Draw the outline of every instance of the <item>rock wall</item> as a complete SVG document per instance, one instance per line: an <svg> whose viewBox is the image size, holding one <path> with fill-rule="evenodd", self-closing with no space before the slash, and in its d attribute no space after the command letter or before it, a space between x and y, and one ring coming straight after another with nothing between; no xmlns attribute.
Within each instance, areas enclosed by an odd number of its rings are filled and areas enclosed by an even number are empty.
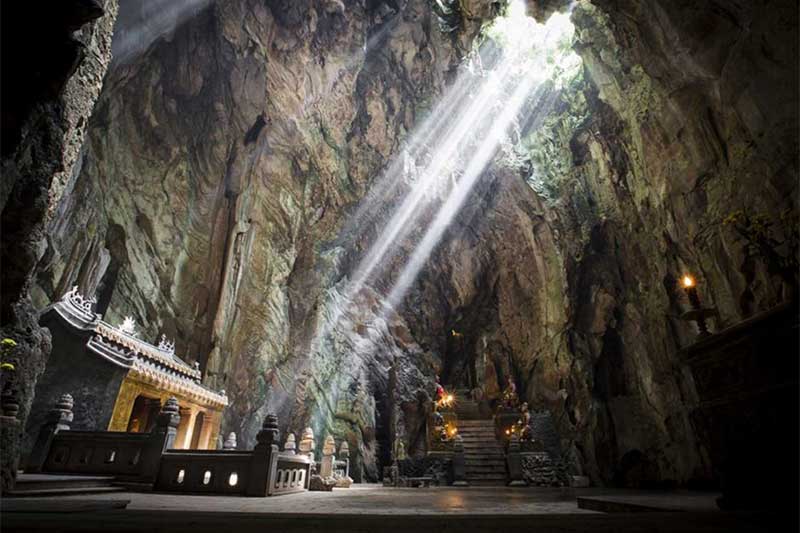
<svg viewBox="0 0 800 533"><path fill-rule="evenodd" d="M39 328L37 314L29 295L33 270L46 245L45 227L53 207L58 201L73 169L93 106L99 94L110 57L111 36L118 5L116 0L75 0L52 6L47 17L41 18L40 6L25 2L4 6L2 38L3 42L2 159L0 163L3 177L0 193L2 236L0 243L0 262L2 266L2 288L0 292L0 332L3 338L10 338L18 344L8 358L16 367L13 373L3 376L3 383L13 390L20 404L19 420L25 421L37 379L42 372L50 349L50 336L46 329ZM12 434L3 433L3 486L13 483L18 455L15 450L24 424L19 424Z"/></svg>
<svg viewBox="0 0 800 533"><path fill-rule="evenodd" d="M474 359L482 380L499 388L512 375L534 408L549 412L574 465L598 482L685 481L709 476L706 453L695 441L686 410L695 400L693 385L678 365L677 350L693 340L693 328L677 318L687 307L676 281L685 270L696 274L704 301L720 310L719 328L786 299L796 285L774 256L796 261L796 247L764 251L722 220L739 211L797 214L797 7L790 3L581 1L572 15L584 71L554 97L551 114L522 128L518 161L494 160L463 209L406 298L406 306L375 325L385 287L362 291L353 302L343 287L375 235L372 227L352 229L347 223L376 178L447 85L481 27L501 7L491 2L445 2L446 13L427 2L218 1L110 75L90 124L79 176L70 183L50 228L48 247L37 272L36 302L41 306L74 284L98 296L99 310L113 321L131 314L152 339L162 332L175 338L179 353L200 361L213 385L224 387L232 400L222 429L238 431L242 443L249 446L266 411L277 412L283 425L295 431L310 423L321 441L327 431L351 442L355 476L375 479L393 433L387 369L395 363L399 432L411 453L423 451L425 404L435 371L455 372ZM310 346L328 316L347 309L321 345ZM790 236L790 226L776 219L769 230L778 241ZM541 2L542 13L552 11L554 2Z"/></svg>

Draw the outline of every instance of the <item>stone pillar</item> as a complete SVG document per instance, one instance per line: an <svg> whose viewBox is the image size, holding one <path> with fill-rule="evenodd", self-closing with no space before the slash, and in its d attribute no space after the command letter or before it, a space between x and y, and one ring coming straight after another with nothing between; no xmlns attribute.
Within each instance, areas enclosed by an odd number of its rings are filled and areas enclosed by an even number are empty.
<svg viewBox="0 0 800 533"><path fill-rule="evenodd" d="M249 467L250 476L245 495L250 496L267 496L269 489L269 483L274 479L276 463L273 459L277 458L279 437L278 420L277 415L270 414L265 417L261 430L256 437L257 443L253 451Z"/></svg>
<svg viewBox="0 0 800 533"><path fill-rule="evenodd" d="M506 457L510 481L509 486L527 486L528 484L524 477L524 472L522 466L522 457L519 437L516 433L511 436L508 447Z"/></svg>
<svg viewBox="0 0 800 533"><path fill-rule="evenodd" d="M197 415L197 410L193 407L188 408L180 408L180 423L177 429L174 448L179 449L188 449L190 446L194 423Z"/></svg>
<svg viewBox="0 0 800 533"><path fill-rule="evenodd" d="M0 409L2 413L0 417L0 461L0 497L5 490L13 489L16 481L17 472L19 465L19 437L21 425L17 417L19 410L19 401L14 390L10 388L0 395Z"/></svg>
<svg viewBox="0 0 800 533"><path fill-rule="evenodd" d="M211 449L216 446L220 437L222 413L218 410L210 410L206 412L206 421L204 422L203 435L201 438L201 442L205 442L205 449Z"/></svg>
<svg viewBox="0 0 800 533"><path fill-rule="evenodd" d="M336 458L335 457L335 442L333 437L329 433L324 442L322 454L323 454L320 470L320 477L327 478L333 477Z"/></svg>
<svg viewBox="0 0 800 533"><path fill-rule="evenodd" d="M174 448L175 438L180 420L179 408L176 398L172 397L166 401L159 414L154 430L150 433L148 442L144 448L140 462L140 481L153 484L158 473L163 452L168 449Z"/></svg>
<svg viewBox="0 0 800 533"><path fill-rule="evenodd" d="M204 420L201 428L201 432L198 441L198 449L210 449L217 438L211 438L215 431L215 427L218 427L219 421L219 413L212 411L206 411L204 414Z"/></svg>
<svg viewBox="0 0 800 533"><path fill-rule="evenodd" d="M466 467L464 451L463 440L460 435L456 435L454 439L454 452L452 461L453 473L453 486L468 486L469 484L466 478Z"/></svg>
<svg viewBox="0 0 800 533"><path fill-rule="evenodd" d="M73 409L73 397L69 394L64 394L47 416L47 420L41 429L37 439L31 451L25 471L29 473L41 472L50 449L53 439L57 433L64 431L68 431L73 418L72 407Z"/></svg>

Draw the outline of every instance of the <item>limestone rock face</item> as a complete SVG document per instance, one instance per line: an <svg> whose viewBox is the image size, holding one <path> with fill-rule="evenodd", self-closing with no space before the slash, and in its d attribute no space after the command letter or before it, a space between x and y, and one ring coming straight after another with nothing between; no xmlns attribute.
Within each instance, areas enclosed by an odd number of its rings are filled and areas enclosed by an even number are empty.
<svg viewBox="0 0 800 533"><path fill-rule="evenodd" d="M89 127L80 168L57 209L37 275L36 302L42 306L73 285L98 296L98 310L113 322L131 314L146 338L175 337L177 352L201 363L211 384L227 390L231 401L222 430L237 432L242 447L250 447L265 412L272 412L295 433L306 427L351 443L351 473L356 480L377 479L380 463L388 463L391 433L396 432L412 455L425 451L424 425L435 373L444 370L445 383L456 383L469 373L487 389L500 392L511 376L534 411L548 412L574 475L589 475L597 484L629 479L631 470L650 480L685 480L708 475L708 464L686 413L695 400L693 385L678 365L678 349L693 340L694 327L677 319L688 306L676 282L685 270L697 275L703 301L719 309L722 326L787 299L792 286L768 254L751 254L746 239L721 221L736 211L797 214L797 51L792 2L766 6L734 2L580 1L572 16L584 71L564 89L553 93L554 110L534 123L521 125L521 162L492 161L452 225L398 310L381 315L385 287L367 288L352 297L343 288L375 236L375 228L347 226L377 177L454 76L455 68L498 7L494 2L331 2L245 0L213 3L142 54L111 71ZM321 344L311 345L327 318L342 313ZM557 2L537 2L543 13L563 6Z"/></svg>
<svg viewBox="0 0 800 533"><path fill-rule="evenodd" d="M2 267L2 285L0 289L0 335L13 339L18 345L3 361L13 363L16 369L9 379L20 403L19 419L24 422L30 407L37 378L43 372L51 341L48 330L38 327L38 314L31 302L29 291L34 268L45 247L45 225L60 197L72 171L83 141L90 114L101 89L102 81L111 58L111 37L118 6L117 0L86 0L47 5L48 15L42 18L41 5L32 3L14 3L4 5L2 25L2 147L0 195L2 238L0 242L0 263ZM21 422L12 433L4 430L0 448L6 450L2 458L3 486L16 475L17 443L25 425Z"/></svg>
<svg viewBox="0 0 800 533"><path fill-rule="evenodd" d="M323 296L346 271L349 251L333 242L340 225L415 122L416 116L440 90L492 9L491 2L475 2L469 18L459 14L457 30L442 33L438 18L426 1L384 2L243 1L213 3L141 55L114 68L91 124L79 177L71 183L50 230L49 245L39 266L36 302L42 306L72 284L98 296L98 310L113 322L131 314L147 339L162 333L175 338L178 352L201 362L212 384L227 388L231 404L225 424L250 446L268 404L298 430L310 422L309 414L318 400L328 407L324 420L314 420L315 433L358 434L352 442L363 442L362 456L376 455L375 391L385 387L386 359L370 361L376 380L347 373L347 348L304 369ZM381 350L404 357L418 349L408 337L403 345ZM372 477L377 475L374 458L368 459Z"/></svg>

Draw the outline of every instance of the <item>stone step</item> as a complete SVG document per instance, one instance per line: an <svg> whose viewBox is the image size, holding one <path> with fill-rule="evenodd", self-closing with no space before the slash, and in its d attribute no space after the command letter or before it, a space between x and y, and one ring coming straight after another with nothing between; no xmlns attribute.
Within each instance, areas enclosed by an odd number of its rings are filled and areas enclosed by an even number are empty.
<svg viewBox="0 0 800 533"><path fill-rule="evenodd" d="M504 458L506 455L502 449L489 449L483 448L469 449L465 448L464 453L465 457L471 457Z"/></svg>
<svg viewBox="0 0 800 533"><path fill-rule="evenodd" d="M504 457L506 455L502 449L486 449L482 448L478 449L466 449L465 447L464 453L466 457Z"/></svg>
<svg viewBox="0 0 800 533"><path fill-rule="evenodd" d="M82 487L31 489L26 489L20 490L16 489L4 493L4 496L15 497L56 497L61 496L84 495L113 493L126 491L125 487L113 486L98 486L94 487Z"/></svg>
<svg viewBox="0 0 800 533"><path fill-rule="evenodd" d="M501 456L505 456L505 450L501 447L478 446L474 447L464 446L464 451L466 455L478 456L482 455Z"/></svg>
<svg viewBox="0 0 800 533"><path fill-rule="evenodd" d="M487 465L483 466L479 465L466 465L466 469L467 474L490 474L499 473L505 475L506 471L506 465Z"/></svg>
<svg viewBox="0 0 800 533"><path fill-rule="evenodd" d="M22 473L18 475L15 485L15 491L72 488L83 488L108 487L112 485L114 478L109 476L64 475L62 474L32 474Z"/></svg>
<svg viewBox="0 0 800 533"><path fill-rule="evenodd" d="M471 482L472 481L491 481L489 480L506 481L506 476L505 472L477 473L473 473L467 472L467 480Z"/></svg>
<svg viewBox="0 0 800 533"><path fill-rule="evenodd" d="M467 465L498 465L505 466L506 462L504 458L489 458L469 457L465 457L465 461Z"/></svg>
<svg viewBox="0 0 800 533"><path fill-rule="evenodd" d="M500 486L507 486L507 481L504 477L503 479L491 480L467 480L471 486L485 486L489 487Z"/></svg>
<svg viewBox="0 0 800 533"><path fill-rule="evenodd" d="M484 447L476 447L472 448L464 446L464 451L466 456L500 456L505 457L505 453L502 448Z"/></svg>

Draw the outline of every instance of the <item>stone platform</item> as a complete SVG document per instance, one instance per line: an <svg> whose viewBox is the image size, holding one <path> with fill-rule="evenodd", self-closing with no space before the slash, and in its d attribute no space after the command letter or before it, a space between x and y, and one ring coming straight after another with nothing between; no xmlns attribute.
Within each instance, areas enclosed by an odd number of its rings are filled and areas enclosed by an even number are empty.
<svg viewBox="0 0 800 533"><path fill-rule="evenodd" d="M255 531L332 531L389 533L403 531L459 532L476 531L596 532L631 531L652 533L669 531L710 532L736 532L789 531L775 515L760 513L727 513L715 509L714 500L717 494L657 493L595 489L504 488L494 487L408 489L386 488L375 485L362 485L326 493L305 493L269 498L186 496L151 493L128 493L50 498L17 498L0 502L2 531L143 531L154 532ZM651 512L596 512L579 508L578 498L646 503Z"/></svg>

